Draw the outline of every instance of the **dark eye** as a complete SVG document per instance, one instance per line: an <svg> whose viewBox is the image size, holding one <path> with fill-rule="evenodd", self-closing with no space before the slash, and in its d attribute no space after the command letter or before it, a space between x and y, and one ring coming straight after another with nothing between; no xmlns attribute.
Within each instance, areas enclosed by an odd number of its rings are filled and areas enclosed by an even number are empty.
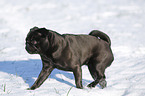
<svg viewBox="0 0 145 96"><path fill-rule="evenodd" d="M35 37L32 37L31 39L31 43L35 45L37 44L37 42Z"/></svg>
<svg viewBox="0 0 145 96"><path fill-rule="evenodd" d="M32 44L36 45L37 43L37 41L36 40L32 40Z"/></svg>

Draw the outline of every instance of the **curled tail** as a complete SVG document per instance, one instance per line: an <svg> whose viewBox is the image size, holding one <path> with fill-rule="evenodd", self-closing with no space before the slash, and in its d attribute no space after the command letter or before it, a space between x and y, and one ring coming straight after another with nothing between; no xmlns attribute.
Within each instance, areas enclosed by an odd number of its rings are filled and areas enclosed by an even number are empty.
<svg viewBox="0 0 145 96"><path fill-rule="evenodd" d="M108 35L98 30L94 30L90 32L89 35L91 35L101 39L109 43L110 47L111 45L111 41Z"/></svg>

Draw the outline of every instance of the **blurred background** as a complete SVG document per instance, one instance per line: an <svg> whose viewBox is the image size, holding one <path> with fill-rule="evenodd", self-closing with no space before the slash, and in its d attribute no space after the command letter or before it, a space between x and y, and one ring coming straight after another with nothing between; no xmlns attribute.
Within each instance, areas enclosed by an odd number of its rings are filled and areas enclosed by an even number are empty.
<svg viewBox="0 0 145 96"><path fill-rule="evenodd" d="M31 0L32 1L26 0L25 1L19 0L12 1L6 0L0 0L0 49L2 52L11 50L9 51L15 50L20 51L15 54L22 55L25 53L21 52L22 48L19 48L23 46L24 46L26 34L29 32L29 29L35 26L42 27L56 31L62 34L65 33L84 34L88 34L92 29L100 30L108 34L110 37L112 41L112 45L116 50L116 47L123 46L120 48L127 48L128 45L131 50L127 49L129 50L127 51L136 50L137 46L144 46L144 36L145 32L144 31L145 20L144 18L145 16L144 11L145 13L145 8L144 6L145 4L143 0L135 1L137 0L118 0L120 1L113 0L109 1L101 0L72 0L74 1L66 0Z"/></svg>

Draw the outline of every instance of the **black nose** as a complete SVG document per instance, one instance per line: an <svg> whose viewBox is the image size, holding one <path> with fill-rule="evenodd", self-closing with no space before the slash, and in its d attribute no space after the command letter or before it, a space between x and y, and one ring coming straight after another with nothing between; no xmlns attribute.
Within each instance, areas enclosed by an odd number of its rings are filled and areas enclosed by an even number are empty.
<svg viewBox="0 0 145 96"><path fill-rule="evenodd" d="M30 45L28 43L27 42L25 48L28 52L29 50Z"/></svg>
<svg viewBox="0 0 145 96"><path fill-rule="evenodd" d="M28 41L26 41L26 44L30 44L30 42Z"/></svg>
<svg viewBox="0 0 145 96"><path fill-rule="evenodd" d="M30 54L32 54L32 50L30 45L27 43L26 44L26 48L25 46L26 51Z"/></svg>
<svg viewBox="0 0 145 96"><path fill-rule="evenodd" d="M26 47L25 48L28 52L30 50L31 44L28 42L26 42Z"/></svg>
<svg viewBox="0 0 145 96"><path fill-rule="evenodd" d="M27 47L31 47L32 45L32 43L28 41L27 40L25 44Z"/></svg>

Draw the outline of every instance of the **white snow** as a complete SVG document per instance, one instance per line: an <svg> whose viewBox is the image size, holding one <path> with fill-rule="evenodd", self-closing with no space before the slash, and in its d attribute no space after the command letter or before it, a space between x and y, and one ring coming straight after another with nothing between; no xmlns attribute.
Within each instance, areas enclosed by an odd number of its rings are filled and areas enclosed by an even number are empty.
<svg viewBox="0 0 145 96"><path fill-rule="evenodd" d="M145 45L144 40L145 32L145 0L108 0L110 1L102 0L0 0L0 95L3 96L68 96L88 96L145 96ZM52 73L42 86L34 91L26 90L28 88L32 85L37 78L42 67L41 62L39 55L32 55L28 54L25 50L25 38L30 28L35 27L33 26L44 27L49 29L54 30L62 34L64 33L77 34L88 34L92 30L97 29L103 31L109 35L112 42L111 46L115 57L115 59L111 66L106 70L107 83L109 83L105 89L100 89L99 85L92 89L85 87L93 80L86 66L82 66L83 72L83 83L84 89L77 89L75 86L75 82L73 74L70 72L61 71L56 69ZM68 93L69 89L71 91Z"/></svg>

